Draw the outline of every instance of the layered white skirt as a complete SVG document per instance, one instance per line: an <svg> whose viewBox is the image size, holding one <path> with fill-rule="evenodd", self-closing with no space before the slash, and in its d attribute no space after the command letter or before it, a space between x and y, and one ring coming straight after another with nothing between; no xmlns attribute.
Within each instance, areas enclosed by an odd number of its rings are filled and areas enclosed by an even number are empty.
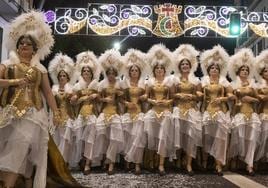
<svg viewBox="0 0 268 188"><path fill-rule="evenodd" d="M201 113L191 108L185 116L181 116L180 109L176 106L173 111L173 117L175 126L175 130L174 143L176 149L180 149L182 148L187 154L193 158L197 157L196 156L197 150L198 145L200 148L202 145L202 120Z"/></svg>
<svg viewBox="0 0 268 188"><path fill-rule="evenodd" d="M95 145L96 145L93 150L94 156L95 154L94 161L97 162L103 158L103 154L106 154L106 158L108 161L113 163L116 162L116 158L117 154L119 154L123 153L124 147L124 134L121 122L121 120L120 116L116 114L111 116L110 118L106 120L105 118L105 114L101 113L97 119L96 132L96 138Z"/></svg>
<svg viewBox="0 0 268 188"><path fill-rule="evenodd" d="M84 149L83 136L83 132L87 124L87 118L82 117L84 116L79 115L73 122L72 126L66 126L66 128L64 138L64 145L69 145L71 151L69 154L68 158L69 166L72 167L77 167L79 162L82 158Z"/></svg>
<svg viewBox="0 0 268 188"><path fill-rule="evenodd" d="M145 132L147 137L147 146L149 150L152 150L157 151L158 154L163 157L168 157L171 159L175 158L175 152L174 141L175 129L174 124L172 121L172 115L170 111L163 111L159 117L156 112L152 109L145 114L144 121Z"/></svg>
<svg viewBox="0 0 268 188"><path fill-rule="evenodd" d="M237 156L242 160L248 165L252 167L256 150L258 146L260 141L261 129L261 122L258 115L255 113L252 114L250 119L247 120L244 114L240 113L235 115L232 121L231 138L230 142L230 146L229 157L232 158Z"/></svg>
<svg viewBox="0 0 268 188"><path fill-rule="evenodd" d="M84 150L83 154L88 160L92 161L94 157L94 151L93 153L94 144L98 144L99 143L95 143L96 139L96 125L97 119L95 115L91 115L87 117L86 124L83 134L82 139L84 143Z"/></svg>
<svg viewBox="0 0 268 188"><path fill-rule="evenodd" d="M125 156L125 160L129 162L138 163L138 164L142 163L143 159L144 149L146 145L146 134L144 126L144 114L140 112L132 123L132 130L130 134L131 134L131 142L129 142L129 148ZM125 117L129 117L130 119L130 115L126 115Z"/></svg>
<svg viewBox="0 0 268 188"><path fill-rule="evenodd" d="M229 130L231 123L231 121L229 113L226 113L226 114L221 111L216 114L214 118L212 118L210 114L206 111L203 114L202 120L203 132L203 150L207 153L208 153L223 164L224 166L226 162L226 157L228 142L228 138Z"/></svg>
<svg viewBox="0 0 268 188"><path fill-rule="evenodd" d="M35 109L30 109L24 116L23 118L18 119L16 118L12 119L8 126L0 129L0 171L6 171L21 174L24 176L29 178L33 172L33 167L36 166L36 170L34 180L34 188L45 188L46 184L47 162L47 146L49 138L48 131L48 118L47 114L44 109L38 111Z"/></svg>
<svg viewBox="0 0 268 188"><path fill-rule="evenodd" d="M262 114L260 115L261 123L261 128L260 143L256 157L256 160L259 160L263 158L267 161L268 161L268 120L267 115Z"/></svg>

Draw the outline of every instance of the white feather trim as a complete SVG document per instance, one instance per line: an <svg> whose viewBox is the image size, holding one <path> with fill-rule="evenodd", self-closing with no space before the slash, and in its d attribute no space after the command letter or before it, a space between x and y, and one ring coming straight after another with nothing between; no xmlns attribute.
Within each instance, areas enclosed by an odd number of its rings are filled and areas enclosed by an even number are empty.
<svg viewBox="0 0 268 188"><path fill-rule="evenodd" d="M268 50L265 50L261 52L256 58L256 62L254 66L255 70L254 73L255 75L255 77L260 83L263 79L261 75L260 76L261 71L265 68L268 68Z"/></svg>
<svg viewBox="0 0 268 188"><path fill-rule="evenodd" d="M189 74L188 76L188 80L191 84L196 85L200 84L201 83L198 77L197 77L193 74ZM175 85L179 84L181 81L181 77L180 76L172 75L174 78L173 80Z"/></svg>
<svg viewBox="0 0 268 188"><path fill-rule="evenodd" d="M204 87L211 84L210 79L211 78L207 75L203 76L205 77L202 77L201 81L202 87ZM219 84L225 87L229 87L230 86L230 82L223 76L220 76L219 80Z"/></svg>
<svg viewBox="0 0 268 188"><path fill-rule="evenodd" d="M233 81L231 83L232 88L235 89L242 87L241 80L239 76L237 76L237 78ZM253 78L249 78L248 80L249 84L249 87L254 88L254 89L257 88L257 85L254 79Z"/></svg>
<svg viewBox="0 0 268 188"><path fill-rule="evenodd" d="M71 94L73 91L73 87L70 83L66 83L64 86L64 92L67 93ZM56 84L52 86L52 89L53 95L57 95L59 92L59 86L60 85Z"/></svg>
<svg viewBox="0 0 268 188"><path fill-rule="evenodd" d="M100 82L98 86L99 86L98 89L99 93L100 92L109 87L109 82L107 78L106 78ZM114 86L116 89L120 89L121 87L120 88L121 84L120 86L120 80L118 79L117 78Z"/></svg>
<svg viewBox="0 0 268 188"><path fill-rule="evenodd" d="M160 84L168 87L171 87L175 84L176 80L173 75L169 75L171 76L166 76L162 83ZM154 86L156 83L156 79L154 77L150 77L148 81L146 81L146 85L150 87Z"/></svg>

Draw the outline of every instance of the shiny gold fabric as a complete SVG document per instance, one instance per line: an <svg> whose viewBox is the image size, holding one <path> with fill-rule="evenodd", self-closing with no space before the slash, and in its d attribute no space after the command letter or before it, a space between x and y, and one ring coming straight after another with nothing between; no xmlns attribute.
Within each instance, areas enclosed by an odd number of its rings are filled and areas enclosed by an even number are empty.
<svg viewBox="0 0 268 188"><path fill-rule="evenodd" d="M248 118L250 118L253 112L255 112L254 108L253 103L243 102L241 100L244 96L248 96L255 97L254 93L254 89L248 86L244 86L239 88L234 91L235 92L239 102L238 101L239 105L236 105L236 109L235 113L242 113Z"/></svg>
<svg viewBox="0 0 268 188"><path fill-rule="evenodd" d="M26 74L28 74L29 69L31 69L31 75L27 76L28 80L29 78L30 83L27 87L22 89L18 86L16 87L12 86L4 89L1 95L1 106L4 107L8 104L9 104L13 101L15 96L18 95L20 96L15 100L15 102L13 106L16 108L15 114L16 116L20 117L26 113L29 108L34 107L38 110L42 109L43 107L42 99L40 89L41 91L41 85L42 73L35 67L31 67L21 63L10 66L6 68L4 79L15 79L24 78Z"/></svg>
<svg viewBox="0 0 268 188"><path fill-rule="evenodd" d="M117 89L113 87L109 86L109 87L104 89L102 93L102 97L111 97L113 99L113 103L109 103L105 104L103 109L102 112L104 113L106 121L109 122L110 118L114 115L117 114L118 106L117 107L119 100L118 102L117 96L118 98L117 93Z"/></svg>
<svg viewBox="0 0 268 188"><path fill-rule="evenodd" d="M135 108L127 108L127 112L130 114L132 119L136 119L134 118L142 111L141 106L142 105L139 99L140 96L144 94L144 89L137 87L131 86L130 88L126 89L125 94L126 92L126 95L127 101L133 103L135 106Z"/></svg>
<svg viewBox="0 0 268 188"><path fill-rule="evenodd" d="M74 111L71 104L70 103L70 99L69 101L70 94L63 92L59 91L57 95L55 95L55 97L58 109L60 110L61 116L60 126L64 126L69 118L74 119L75 116Z"/></svg>
<svg viewBox="0 0 268 188"><path fill-rule="evenodd" d="M80 115L85 118L89 116L90 115L97 115L97 113L95 109L96 102L94 101L84 100L86 101L81 102L79 112ZM93 94L97 93L97 91L92 89L83 89L78 92L79 99L77 100L81 99L80 100L85 97L87 97Z"/></svg>
<svg viewBox="0 0 268 188"><path fill-rule="evenodd" d="M268 101L264 102L262 102L260 106L259 112L262 113L263 113L268 116ZM259 88L258 94L263 95L264 95L268 96L268 87L260 89Z"/></svg>
<svg viewBox="0 0 268 188"><path fill-rule="evenodd" d="M166 100L166 102L169 98L169 88L167 86L163 85L162 84L157 82L152 88L151 86L150 93L149 98L150 98L157 101L164 100ZM167 104L165 105L153 105L152 109L156 112L158 117L160 117L164 111L169 110L167 111L171 111L172 104Z"/></svg>
<svg viewBox="0 0 268 188"><path fill-rule="evenodd" d="M175 101L175 105L180 109L180 115L185 116L191 108L196 109L196 101L195 99L191 100L179 99ZM196 96L196 86L188 81L189 80L182 80L181 83L176 86L176 90L175 93L190 94L194 96Z"/></svg>
<svg viewBox="0 0 268 188"><path fill-rule="evenodd" d="M222 102L218 103L214 103L212 102L220 97L224 97L224 87L218 84L214 83L209 85L208 85L203 88L204 92L204 98L202 106L202 111L208 111L211 117L214 117L217 113L217 112L221 111L226 112L227 110L226 104Z"/></svg>

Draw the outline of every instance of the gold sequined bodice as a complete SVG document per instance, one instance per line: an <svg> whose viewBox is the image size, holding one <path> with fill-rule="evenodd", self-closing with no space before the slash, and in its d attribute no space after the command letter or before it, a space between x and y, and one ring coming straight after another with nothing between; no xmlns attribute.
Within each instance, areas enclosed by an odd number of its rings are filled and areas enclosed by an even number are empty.
<svg viewBox="0 0 268 188"><path fill-rule="evenodd" d="M254 111L254 108L252 103L246 102L242 102L241 99L245 96L249 96L254 97L254 89L248 86L245 86L241 87L235 90L236 95L241 104L237 109L237 112L235 113L242 113L247 117L249 118Z"/></svg>
<svg viewBox="0 0 268 188"><path fill-rule="evenodd" d="M61 120L60 125L63 126L67 123L66 122L69 118L73 119L74 117L74 113L72 107L70 103L69 96L69 94L64 92L65 91L59 91L57 95L55 95L55 97L58 109L60 110L61 116Z"/></svg>
<svg viewBox="0 0 268 188"><path fill-rule="evenodd" d="M224 87L219 84L214 83L209 85L208 85L204 87L204 104L205 110L209 112L211 116L214 116L217 112L221 111L226 112L227 109L225 107L223 103L218 103L220 104L214 103L213 102L214 100L220 97L223 97L224 91Z"/></svg>
<svg viewBox="0 0 268 188"><path fill-rule="evenodd" d="M138 87L130 86L132 87L128 88L129 98L130 102L134 104L135 104L135 108L133 108L127 109L127 112L130 113L131 117L133 118L138 114L141 112L141 104L139 100L139 97L144 93L144 89Z"/></svg>
<svg viewBox="0 0 268 188"><path fill-rule="evenodd" d="M21 116L25 114L29 108L34 107L38 110L40 110L43 106L41 94L41 83L42 75L41 71L34 67L29 66L23 63L19 63L6 68L5 77L5 78L10 79L18 79L23 78L27 75L28 81L29 79L29 83L26 87L22 88L18 87L20 86L12 87L12 86L8 88L3 90L3 92L1 96L1 105L4 106L11 103L17 95L18 96L13 105L16 109L16 115L20 117Z"/></svg>
<svg viewBox="0 0 268 188"><path fill-rule="evenodd" d="M176 88L176 92L179 93L186 94L190 94L195 95L196 93L196 86L188 81L189 80L184 80L180 82L180 83ZM185 114L189 109L194 108L195 110L196 106L196 101L194 100L188 100L178 99L180 100L176 100L176 106L181 110L179 111L183 114Z"/></svg>
<svg viewBox="0 0 268 188"><path fill-rule="evenodd" d="M117 105L115 100L114 99L113 103L109 103L105 104L104 109L103 107L103 112L105 115L106 119L108 119L113 115L117 114ZM117 89L113 87L109 86L108 88L105 88L103 92L104 92L105 97L113 97L111 98L115 99L117 91Z"/></svg>
<svg viewBox="0 0 268 188"><path fill-rule="evenodd" d="M167 86L163 85L160 83L156 82L152 88L151 87L151 92L152 94L150 98L151 98L157 101L159 100L163 100L168 99L168 95L169 89ZM155 105L157 106L153 106L153 110L155 110L155 112L159 114L165 111L166 110L171 110L171 105L160 105L162 106Z"/></svg>
<svg viewBox="0 0 268 188"><path fill-rule="evenodd" d="M80 109L79 114L83 116L84 117L88 117L89 115L93 115L94 113L94 103L93 101L85 100L87 101L83 101L80 105ZM79 91L79 98L92 95L93 94L98 92L96 90L85 88L87 89L83 89Z"/></svg>
<svg viewBox="0 0 268 188"><path fill-rule="evenodd" d="M264 101L266 102L263 102L261 107L260 112L265 114L268 115L268 101ZM268 87L264 87L266 88L263 88L259 90L259 94L268 96Z"/></svg>

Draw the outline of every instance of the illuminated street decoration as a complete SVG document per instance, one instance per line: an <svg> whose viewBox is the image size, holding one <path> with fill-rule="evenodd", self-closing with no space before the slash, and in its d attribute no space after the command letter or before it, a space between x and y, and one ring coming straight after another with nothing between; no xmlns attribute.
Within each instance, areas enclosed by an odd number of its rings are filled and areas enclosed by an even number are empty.
<svg viewBox="0 0 268 188"><path fill-rule="evenodd" d="M251 12L248 16L247 20L250 22L249 25L250 29L259 36L268 38L268 13L266 12Z"/></svg>
<svg viewBox="0 0 268 188"><path fill-rule="evenodd" d="M160 5L154 6L154 10L155 12L158 16L157 23L154 29L153 30L153 34L154 34L160 37L175 37L179 36L183 34L183 30L180 25L178 18L178 14L180 14L182 10L182 6L180 6L169 4L163 4L165 5Z"/></svg>
<svg viewBox="0 0 268 188"><path fill-rule="evenodd" d="M114 4L95 4L91 4L86 8L56 8L55 11L48 11L44 13L46 19L49 24L54 24L54 30L55 34L66 35L66 34L85 35L95 35L108 36L112 35L125 36L150 36L155 35L159 37L171 38L183 35L187 37L238 37L230 35L229 31L230 19L230 14L234 12L239 12L241 15L241 20L240 37L247 37L249 28L256 34L261 37L268 37L268 12L247 12L247 7L237 7L223 6L219 7L215 6L198 6L188 5L183 7L181 6L167 3L153 6L151 5L136 5Z"/></svg>

